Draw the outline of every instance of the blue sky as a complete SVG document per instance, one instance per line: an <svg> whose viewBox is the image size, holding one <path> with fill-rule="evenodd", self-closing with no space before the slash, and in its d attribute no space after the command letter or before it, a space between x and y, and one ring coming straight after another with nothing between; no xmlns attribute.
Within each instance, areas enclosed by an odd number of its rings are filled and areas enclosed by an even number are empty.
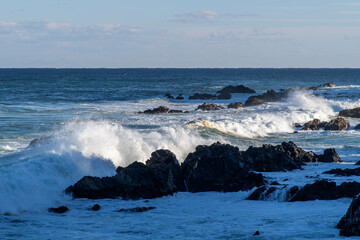
<svg viewBox="0 0 360 240"><path fill-rule="evenodd" d="M0 67L360 67L360 1L310 0L255 0L251 1L235 0L131 0L30 0L0 0Z"/></svg>

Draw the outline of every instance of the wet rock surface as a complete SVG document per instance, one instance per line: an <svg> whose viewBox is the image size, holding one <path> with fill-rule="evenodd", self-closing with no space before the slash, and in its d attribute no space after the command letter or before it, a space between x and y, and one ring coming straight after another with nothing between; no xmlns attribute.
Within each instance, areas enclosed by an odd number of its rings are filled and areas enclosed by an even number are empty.
<svg viewBox="0 0 360 240"><path fill-rule="evenodd" d="M196 93L193 95L189 96L189 98L187 99L193 100L197 99L204 100L215 99L216 97L216 95L209 94L205 93L201 94L200 93Z"/></svg>
<svg viewBox="0 0 360 240"><path fill-rule="evenodd" d="M334 169L324 172L324 174L331 174L339 176L360 176L360 166L359 168L349 169L343 169L337 168L339 169Z"/></svg>
<svg viewBox="0 0 360 240"><path fill-rule="evenodd" d="M285 91L277 92L271 89L272 90L269 90L265 93L261 95L253 96L250 97L246 100L245 105L246 106L253 106L262 104L268 102L275 102L280 101L288 96L288 95L287 91Z"/></svg>
<svg viewBox="0 0 360 240"><path fill-rule="evenodd" d="M336 227L340 229L340 235L349 237L350 236L360 236L360 196L354 198L346 213L341 219L337 225Z"/></svg>
<svg viewBox="0 0 360 240"><path fill-rule="evenodd" d="M157 207L153 207L152 206L148 207L142 207L128 208L124 209L126 208L119 209L118 211L115 212L133 213L135 213L146 212L154 209Z"/></svg>
<svg viewBox="0 0 360 240"><path fill-rule="evenodd" d="M360 118L360 107L356 108L343 110L339 112L339 116L346 117L356 118Z"/></svg>
<svg viewBox="0 0 360 240"><path fill-rule="evenodd" d="M48 211L51 212L61 214L67 212L69 210L68 207L64 206L59 206L61 207L53 208L49 208Z"/></svg>
<svg viewBox="0 0 360 240"><path fill-rule="evenodd" d="M236 103L232 103L228 104L228 108L239 109L237 108L242 108L245 106L240 102L234 102Z"/></svg>
<svg viewBox="0 0 360 240"><path fill-rule="evenodd" d="M236 85L238 86L229 85L218 91L216 92L219 93L256 93L256 91L247 87L246 87L243 85Z"/></svg>
<svg viewBox="0 0 360 240"><path fill-rule="evenodd" d="M198 106L196 110L208 111L215 110L220 110L225 108L223 107L222 106L210 103L205 103L203 104Z"/></svg>

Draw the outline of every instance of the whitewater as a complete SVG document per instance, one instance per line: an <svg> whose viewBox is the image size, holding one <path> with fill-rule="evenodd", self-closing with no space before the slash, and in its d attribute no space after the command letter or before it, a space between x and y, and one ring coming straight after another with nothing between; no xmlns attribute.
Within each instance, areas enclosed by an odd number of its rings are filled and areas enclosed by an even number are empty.
<svg viewBox="0 0 360 240"><path fill-rule="evenodd" d="M7 239L162 239L341 239L335 225L345 213L351 201L348 197L330 201L284 202L284 192L275 192L265 201L254 201L244 200L253 190L231 193L177 193L171 196L148 200L125 201L121 199L104 199L100 200L74 199L64 193L65 189L86 175L102 177L116 175L115 167L125 167L135 161L145 162L156 149L170 149L181 163L199 145L209 145L218 141L236 146L243 151L249 147L292 141L305 150L321 153L327 148L335 148L344 163L312 163L299 170L288 172L262 173L267 179L291 186L301 186L319 179L327 179L339 183L347 181L360 181L360 177L339 177L322 173L333 168L355 168L354 163L360 160L360 130L354 130L360 119L348 118L351 127L346 131L302 131L295 127L295 123L303 124L315 118L327 121L334 119L341 110L360 106L360 70L342 69L135 69L63 69L0 69L0 239ZM263 93L270 89L291 88L296 89L283 101L236 109L225 108L230 102L244 102L249 96ZM196 93L213 93L230 84L235 85L243 84L256 90L257 94L237 93L228 100L188 100L188 96ZM162 106L185 111L190 113L149 115L138 112ZM204 102L215 103L224 106L223 110L205 112L195 109ZM116 212L120 208L154 206L153 210L142 213L130 213ZM48 213L47 208L67 205L71 210L63 215ZM320 87L316 90L303 90L301 86L317 86L327 82L335 82L335 88ZM185 100L169 99L165 97L166 92L173 95L184 94ZM101 205L101 211L95 212L89 210L96 203ZM259 236L252 236L257 231L261 232Z"/></svg>

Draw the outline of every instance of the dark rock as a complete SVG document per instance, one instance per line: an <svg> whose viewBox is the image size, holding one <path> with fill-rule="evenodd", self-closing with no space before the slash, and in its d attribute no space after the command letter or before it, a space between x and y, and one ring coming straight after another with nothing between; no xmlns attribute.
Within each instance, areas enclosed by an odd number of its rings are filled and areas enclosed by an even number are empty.
<svg viewBox="0 0 360 240"><path fill-rule="evenodd" d="M295 123L294 126L297 128L299 128L303 126L299 123Z"/></svg>
<svg viewBox="0 0 360 240"><path fill-rule="evenodd" d="M355 126L355 128L356 130L360 130L360 124L359 124Z"/></svg>
<svg viewBox="0 0 360 240"><path fill-rule="evenodd" d="M335 182L329 182L326 180L319 180L312 184L307 184L296 193L290 200L290 202L298 201L321 200L331 200L346 197L355 197L360 191L360 183L356 182L345 182L338 186L337 186Z"/></svg>
<svg viewBox="0 0 360 240"><path fill-rule="evenodd" d="M130 199L134 200L142 198L144 199L148 199L170 195L172 195L176 190L172 175L169 171L165 171L150 167L138 162L134 162L125 168L119 169L117 174L112 177L102 177L104 178L85 176L72 186L69 187L64 191L69 194L72 193L73 197L78 198L87 198L91 199L108 198L114 198L121 197L126 200Z"/></svg>
<svg viewBox="0 0 360 240"><path fill-rule="evenodd" d="M184 99L183 94L179 94L176 98L178 100L183 100Z"/></svg>
<svg viewBox="0 0 360 240"><path fill-rule="evenodd" d="M168 150L164 150L162 149L156 151L152 153L150 159L145 162L147 166L152 168L156 168L163 171L168 172L169 176L171 176L176 187L178 191L184 191L186 190L183 179L180 165L175 155L175 154Z"/></svg>
<svg viewBox="0 0 360 240"><path fill-rule="evenodd" d="M170 99L174 99L174 98L170 93L166 93L168 94L165 94L165 98L166 97Z"/></svg>
<svg viewBox="0 0 360 240"><path fill-rule="evenodd" d="M209 111L213 110L217 110L224 109L224 107L222 107L222 106L210 103L203 103L201 106L200 104L196 110Z"/></svg>
<svg viewBox="0 0 360 240"><path fill-rule="evenodd" d="M124 208L117 211L115 212L119 212L134 213L144 212L155 209L155 207L151 207L153 206L149 207L139 207L124 209Z"/></svg>
<svg viewBox="0 0 360 240"><path fill-rule="evenodd" d="M354 164L356 165L360 165L360 161L358 161Z"/></svg>
<svg viewBox="0 0 360 240"><path fill-rule="evenodd" d="M327 83L326 83L319 86L320 87L329 87L329 88L337 86L333 83L331 82Z"/></svg>
<svg viewBox="0 0 360 240"><path fill-rule="evenodd" d="M253 234L253 236L257 236L261 234L259 233L261 232L257 231Z"/></svg>
<svg viewBox="0 0 360 240"><path fill-rule="evenodd" d="M337 225L336 227L340 229L340 235L349 237L350 236L360 236L360 198L359 196L355 198L354 198L346 213L341 219Z"/></svg>
<svg viewBox="0 0 360 240"><path fill-rule="evenodd" d="M69 210L68 207L64 206L59 206L61 207L53 208L49 208L48 211L51 212L61 214L67 212Z"/></svg>
<svg viewBox="0 0 360 240"><path fill-rule="evenodd" d="M343 162L337 153L335 149L329 148L330 149L325 149L323 154L319 155L315 154L316 160L318 162L334 162L339 163Z"/></svg>
<svg viewBox="0 0 360 240"><path fill-rule="evenodd" d="M343 169L337 168L339 169L334 169L324 172L324 174L333 174L339 176L360 176L360 168L350 169Z"/></svg>
<svg viewBox="0 0 360 240"><path fill-rule="evenodd" d="M50 142L51 141L51 137L44 137L42 138L38 138L34 139L29 143L28 147L34 147L41 144L46 144Z"/></svg>
<svg viewBox="0 0 360 240"><path fill-rule="evenodd" d="M310 130L308 129L315 130L319 130L319 129L324 127L327 123L328 122L323 122L319 120L321 119L316 119L312 120L304 124L303 128L300 130Z"/></svg>
<svg viewBox="0 0 360 240"><path fill-rule="evenodd" d="M238 148L230 145L217 142L211 145L212 146L199 145L194 153L190 153L182 164L182 168L183 174L188 191L193 192L216 191L226 192L244 190L248 190L256 186L264 185L264 180L261 174L257 174L250 171L251 170L242 160L241 154Z"/></svg>
<svg viewBox="0 0 360 240"><path fill-rule="evenodd" d="M172 113L185 113L181 110L170 110L167 112L171 114Z"/></svg>
<svg viewBox="0 0 360 240"><path fill-rule="evenodd" d="M160 107L152 109L145 110L143 113L148 114L160 114L167 113L169 112L169 108L168 108L165 106L160 106Z"/></svg>
<svg viewBox="0 0 360 240"><path fill-rule="evenodd" d="M246 100L245 105L246 106L253 106L262 104L266 102L275 102L280 101L284 98L287 97L288 93L286 92L277 92L271 89L272 90L269 90L265 93L261 95L253 96L250 97Z"/></svg>
<svg viewBox="0 0 360 240"><path fill-rule="evenodd" d="M242 103L240 102L236 102L234 103L230 103L228 106L228 108L232 108L236 109L244 107Z"/></svg>
<svg viewBox="0 0 360 240"><path fill-rule="evenodd" d="M261 186L251 193L250 196L247 197L246 200L263 200L267 199L269 195L277 190L277 188L275 187Z"/></svg>
<svg viewBox="0 0 360 240"><path fill-rule="evenodd" d="M216 95L208 94L204 93L206 94L202 94L196 93L195 94L191 96L190 95L188 99L192 99L190 100L197 99L206 100L216 98Z"/></svg>
<svg viewBox="0 0 360 240"><path fill-rule="evenodd" d="M235 86L229 85L218 91L216 92L219 93L256 93L256 91L247 87L243 86L245 85L241 85Z"/></svg>
<svg viewBox="0 0 360 240"><path fill-rule="evenodd" d="M339 116L346 117L356 118L360 118L360 107L357 108L351 109L349 109L343 110L339 112Z"/></svg>
<svg viewBox="0 0 360 240"><path fill-rule="evenodd" d="M101 208L102 207L98 204L94 204L91 209L91 210L95 211L99 211Z"/></svg>
<svg viewBox="0 0 360 240"><path fill-rule="evenodd" d="M347 130L350 125L344 118L340 117L337 118L332 120L325 126L324 130L339 130L337 131Z"/></svg>
<svg viewBox="0 0 360 240"><path fill-rule="evenodd" d="M216 99L231 99L232 95L229 93L222 93L216 97L218 98Z"/></svg>

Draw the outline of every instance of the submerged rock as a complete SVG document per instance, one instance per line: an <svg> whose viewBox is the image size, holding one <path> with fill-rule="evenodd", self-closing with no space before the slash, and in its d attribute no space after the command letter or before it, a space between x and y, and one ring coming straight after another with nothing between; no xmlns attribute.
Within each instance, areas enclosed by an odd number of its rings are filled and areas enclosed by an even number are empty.
<svg viewBox="0 0 360 240"><path fill-rule="evenodd" d="M210 103L203 103L203 104L198 106L196 110L208 111L215 110L220 110L225 108L223 107L222 106Z"/></svg>
<svg viewBox="0 0 360 240"><path fill-rule="evenodd" d="M339 116L346 117L356 118L360 118L360 107L358 107L356 108L343 110L339 112Z"/></svg>
<svg viewBox="0 0 360 240"><path fill-rule="evenodd" d="M142 207L128 208L126 209L124 208L117 211L115 212L119 212L134 213L144 212L155 209L156 208L151 206L149 207Z"/></svg>
<svg viewBox="0 0 360 240"><path fill-rule="evenodd" d="M102 207L98 204L94 204L91 209L93 211L99 211L101 208Z"/></svg>
<svg viewBox="0 0 360 240"><path fill-rule="evenodd" d="M230 103L228 106L228 108L234 108L235 109L242 108L245 106L240 102L236 102L234 103Z"/></svg>
<svg viewBox="0 0 360 240"><path fill-rule="evenodd" d="M195 94L191 96L190 95L188 99L192 100L197 99L205 100L212 99L216 98L216 95L209 94L203 93L205 94L195 93Z"/></svg>
<svg viewBox="0 0 360 240"><path fill-rule="evenodd" d="M182 165L183 175L188 191L193 192L216 191L229 192L243 190L248 190L256 186L264 185L264 180L261 174L257 174L251 171L248 165L243 162L242 159L241 154L238 148L230 145L217 142L210 146L200 145L196 147L196 151L188 155Z"/></svg>
<svg viewBox="0 0 360 240"><path fill-rule="evenodd" d="M69 210L68 207L64 206L59 206L61 207L53 208L49 208L48 211L51 212L61 214L67 212Z"/></svg>
<svg viewBox="0 0 360 240"><path fill-rule="evenodd" d="M245 85L241 85L235 86L229 85L218 91L216 92L219 93L256 93L256 91L247 87L243 86Z"/></svg>
<svg viewBox="0 0 360 240"><path fill-rule="evenodd" d="M360 196L354 198L346 213L341 219L337 225L336 227L340 229L340 235L349 237L350 236L360 236Z"/></svg>
<svg viewBox="0 0 360 240"><path fill-rule="evenodd" d="M326 180L319 180L311 184L307 184L296 193L290 200L290 202L298 201L321 200L331 200L346 197L354 197L360 193L360 183L356 182L345 182L337 186L335 182L330 182Z"/></svg>

